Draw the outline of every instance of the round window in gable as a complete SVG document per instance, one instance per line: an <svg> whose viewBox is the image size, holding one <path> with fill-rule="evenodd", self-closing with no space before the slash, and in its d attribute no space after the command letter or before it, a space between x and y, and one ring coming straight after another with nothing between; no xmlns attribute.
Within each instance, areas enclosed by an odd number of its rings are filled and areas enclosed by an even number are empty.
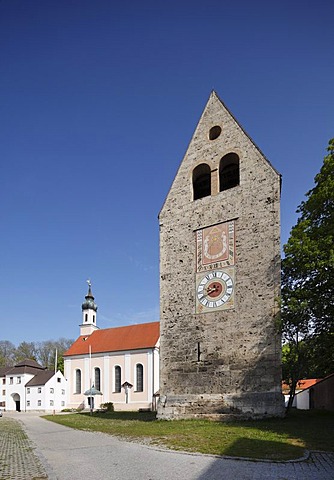
<svg viewBox="0 0 334 480"><path fill-rule="evenodd" d="M220 135L222 130L220 126L216 125L211 128L209 132L209 138L210 140L214 140L218 138Z"/></svg>

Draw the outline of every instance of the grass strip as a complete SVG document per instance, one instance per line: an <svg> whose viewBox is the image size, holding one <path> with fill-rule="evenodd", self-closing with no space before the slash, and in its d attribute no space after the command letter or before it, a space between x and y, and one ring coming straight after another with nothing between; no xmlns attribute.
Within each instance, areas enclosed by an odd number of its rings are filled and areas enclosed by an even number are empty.
<svg viewBox="0 0 334 480"><path fill-rule="evenodd" d="M76 429L101 432L117 436L123 439L156 445L171 449L192 452L282 461L295 459L303 456L305 449L312 450L334 451L333 433L334 429L334 412L308 411L294 411L283 419L269 419L257 421L233 422L224 423L205 420L180 420L174 421L156 420L155 412L120 412L104 413L94 412L92 416L88 413L63 414L43 417L49 420Z"/></svg>

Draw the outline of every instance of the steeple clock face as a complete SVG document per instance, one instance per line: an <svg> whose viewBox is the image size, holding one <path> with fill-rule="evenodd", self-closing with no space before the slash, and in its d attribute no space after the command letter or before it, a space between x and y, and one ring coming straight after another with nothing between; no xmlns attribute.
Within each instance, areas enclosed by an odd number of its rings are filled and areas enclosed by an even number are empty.
<svg viewBox="0 0 334 480"><path fill-rule="evenodd" d="M212 312L216 310L226 310L234 307L234 290L235 284L234 275L235 253L234 221L230 221L201 229L196 232L196 246L197 250L196 269L196 313L203 313Z"/></svg>

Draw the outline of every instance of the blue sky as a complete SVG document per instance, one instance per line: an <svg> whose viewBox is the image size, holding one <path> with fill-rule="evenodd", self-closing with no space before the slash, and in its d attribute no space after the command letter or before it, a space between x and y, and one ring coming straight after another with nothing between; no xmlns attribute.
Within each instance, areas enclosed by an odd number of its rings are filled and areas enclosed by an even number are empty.
<svg viewBox="0 0 334 480"><path fill-rule="evenodd" d="M81 305L87 290L86 279L91 278L93 291L98 306L98 326L105 328L159 319L159 285L158 214L210 93L214 89L247 132L283 177L282 202L282 244L287 241L290 230L297 220L295 210L314 183L314 177L320 169L329 139L334 136L334 31L333 27L334 5L332 1L189 1L140 1L114 2L110 0L0 0L0 146L1 180L0 289L1 293L0 338L14 343L78 337L81 320Z"/></svg>

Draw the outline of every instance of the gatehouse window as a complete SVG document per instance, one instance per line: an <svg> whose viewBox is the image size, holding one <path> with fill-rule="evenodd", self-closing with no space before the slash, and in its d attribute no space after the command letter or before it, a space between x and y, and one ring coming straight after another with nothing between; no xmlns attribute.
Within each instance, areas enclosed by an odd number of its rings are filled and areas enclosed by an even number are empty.
<svg viewBox="0 0 334 480"><path fill-rule="evenodd" d="M119 366L115 366L114 371L114 379L115 383L114 387L114 391L117 393L121 392L121 367Z"/></svg>
<svg viewBox="0 0 334 480"><path fill-rule="evenodd" d="M196 200L211 195L211 171L210 166L204 163L197 166L193 171L193 199Z"/></svg>
<svg viewBox="0 0 334 480"><path fill-rule="evenodd" d="M235 153L229 153L222 158L220 162L219 175L220 192L234 187L238 185L240 181L239 164L239 156Z"/></svg>
<svg viewBox="0 0 334 480"><path fill-rule="evenodd" d="M142 392L143 390L143 365L141 364L137 364L136 367L136 391L138 392Z"/></svg>
<svg viewBox="0 0 334 480"><path fill-rule="evenodd" d="M101 390L101 377L100 368L95 368L94 377L94 385L97 390Z"/></svg>
<svg viewBox="0 0 334 480"><path fill-rule="evenodd" d="M76 381L75 385L76 385L75 393L78 394L82 393L81 392L81 370L77 369L75 373L75 377Z"/></svg>

